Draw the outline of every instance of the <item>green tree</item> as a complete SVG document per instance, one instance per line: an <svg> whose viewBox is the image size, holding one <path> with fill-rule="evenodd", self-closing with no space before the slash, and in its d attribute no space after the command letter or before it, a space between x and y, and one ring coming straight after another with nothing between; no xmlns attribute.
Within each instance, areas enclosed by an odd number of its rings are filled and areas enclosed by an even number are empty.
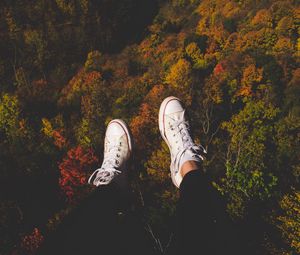
<svg viewBox="0 0 300 255"><path fill-rule="evenodd" d="M6 135L8 139L12 139L16 136L19 126L19 119L20 111L19 104L18 100L16 96L7 94L3 94L0 100L0 131L4 132Z"/></svg>
<svg viewBox="0 0 300 255"><path fill-rule="evenodd" d="M288 245L289 249L286 254L300 254L300 191L293 190L290 194L285 194L279 203L281 212L276 218L277 227L279 228L282 235L284 242Z"/></svg>
<svg viewBox="0 0 300 255"><path fill-rule="evenodd" d="M196 69L205 69L207 66L207 64L203 54L202 54L200 49L195 42L188 44L187 46L185 50L186 50L186 54L190 57L193 62L194 65L192 66Z"/></svg>
<svg viewBox="0 0 300 255"><path fill-rule="evenodd" d="M272 105L261 101L249 101L239 113L233 116L231 120L223 123L223 127L229 134L229 142L226 163L226 177L222 180L222 184L218 187L221 191L229 196L230 200L228 207L231 214L242 217L245 212L244 210L248 202L256 199L263 200L271 196L273 189L277 182L277 178L268 166L273 157L269 145L273 141L274 123L279 110Z"/></svg>

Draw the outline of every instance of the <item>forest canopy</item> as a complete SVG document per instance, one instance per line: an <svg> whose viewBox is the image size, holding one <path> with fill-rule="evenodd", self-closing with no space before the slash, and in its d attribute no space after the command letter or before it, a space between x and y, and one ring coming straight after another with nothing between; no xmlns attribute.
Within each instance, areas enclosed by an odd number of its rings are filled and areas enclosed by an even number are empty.
<svg viewBox="0 0 300 255"><path fill-rule="evenodd" d="M159 105L166 96L173 95L179 97L186 105L194 138L206 148L208 153L204 166L214 186L224 196L228 212L246 241L245 254L291 255L300 253L300 142L300 38L300 9L297 0L161 0L157 1L119 0L50 0L21 1L15 0L0 2L0 174L1 178L0 223L0 254L33 254L43 241L61 222L93 189L86 184L88 176L102 163L105 126L111 119L121 118L128 123L133 134L136 148L135 162L132 168L132 190L144 197L142 204L137 198L136 207L143 207L141 213L165 248L171 234L169 217L173 215L178 194L169 177L169 155L167 147L160 137L157 122Z"/></svg>

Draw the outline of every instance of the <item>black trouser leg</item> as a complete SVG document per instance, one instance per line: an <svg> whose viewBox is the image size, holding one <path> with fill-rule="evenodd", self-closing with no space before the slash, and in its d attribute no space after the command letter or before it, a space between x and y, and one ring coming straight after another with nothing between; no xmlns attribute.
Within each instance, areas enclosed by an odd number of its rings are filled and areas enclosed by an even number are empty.
<svg viewBox="0 0 300 255"><path fill-rule="evenodd" d="M192 254L215 255L236 254L236 247L239 245L237 240L235 240L234 231L226 214L225 207L217 191L213 188L206 175L200 170L196 170L188 173L184 178L180 187L180 198L178 203L175 235L173 249L170 253L175 254Z"/></svg>
<svg viewBox="0 0 300 255"><path fill-rule="evenodd" d="M64 220L57 231L53 233L46 241L39 254L55 254L72 255L76 254L80 255L99 254L107 255L126 254L150 254L151 250L151 245L147 242L145 233L143 230L142 225L129 211L130 202L127 196L114 185L110 185L101 187L96 189L94 193L87 198L71 213Z"/></svg>

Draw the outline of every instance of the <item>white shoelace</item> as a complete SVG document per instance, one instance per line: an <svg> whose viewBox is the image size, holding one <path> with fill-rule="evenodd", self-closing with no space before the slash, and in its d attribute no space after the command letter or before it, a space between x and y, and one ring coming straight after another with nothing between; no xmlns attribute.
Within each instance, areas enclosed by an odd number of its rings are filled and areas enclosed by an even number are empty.
<svg viewBox="0 0 300 255"><path fill-rule="evenodd" d="M176 130L177 132L173 134L174 138L177 134L180 134L181 139L182 137L183 147L187 147L195 145L194 144L189 134L189 125L188 121L180 120L173 120L173 123L171 124L170 125L171 130ZM178 143L178 141L175 142Z"/></svg>
<svg viewBox="0 0 300 255"><path fill-rule="evenodd" d="M196 159L200 160L204 160L204 157L200 154L206 154L207 152L203 146L201 145L196 145L189 134L190 130L189 129L189 125L188 121L182 120L173 120L173 124L170 124L170 128L173 130L177 130L177 132L173 134L174 138L178 133L182 140L182 145L183 143L182 149L178 151L174 157L173 156L174 161L172 162L175 167L175 175L179 171L179 167L180 161L185 152L190 151L195 155L192 156ZM178 141L175 142L178 143Z"/></svg>
<svg viewBox="0 0 300 255"><path fill-rule="evenodd" d="M88 180L88 184L93 184L97 186L102 185L106 185L110 183L115 176L121 173L121 171L117 170L119 166L120 162L119 160L120 154L119 155L121 143L116 143L118 144L111 144L109 149L105 156L102 166L94 171Z"/></svg>

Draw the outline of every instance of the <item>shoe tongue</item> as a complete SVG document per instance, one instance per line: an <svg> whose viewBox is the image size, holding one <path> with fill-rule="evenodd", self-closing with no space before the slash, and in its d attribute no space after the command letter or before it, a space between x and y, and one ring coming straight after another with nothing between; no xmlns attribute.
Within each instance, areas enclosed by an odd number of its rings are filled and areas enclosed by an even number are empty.
<svg viewBox="0 0 300 255"><path fill-rule="evenodd" d="M177 121L178 120L184 120L184 117L185 111L180 111L172 113L172 119Z"/></svg>

